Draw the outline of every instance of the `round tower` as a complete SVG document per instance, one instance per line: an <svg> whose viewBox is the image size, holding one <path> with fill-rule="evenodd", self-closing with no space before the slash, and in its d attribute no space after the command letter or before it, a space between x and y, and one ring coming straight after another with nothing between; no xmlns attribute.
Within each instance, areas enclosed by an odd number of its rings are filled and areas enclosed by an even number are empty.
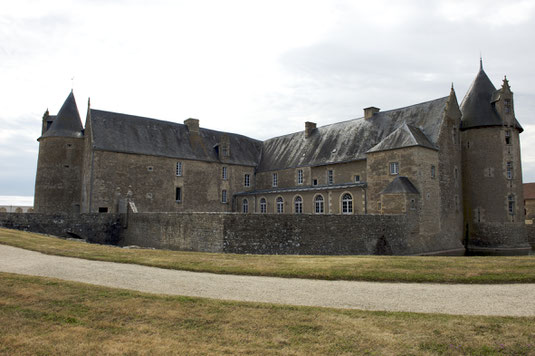
<svg viewBox="0 0 535 356"><path fill-rule="evenodd" d="M462 113L461 129L464 214L465 234L464 239L466 247L470 250L495 249L529 249L524 222L522 175L519 134L524 130L516 119L514 112L513 94L505 77L501 88L497 91L480 64L480 69L460 106Z"/></svg>
<svg viewBox="0 0 535 356"><path fill-rule="evenodd" d="M57 115L52 116L46 111L43 117L42 135L39 139L39 149L34 201L34 208L36 213L76 213L80 211L81 182L84 143L83 136L83 127L72 90Z"/></svg>

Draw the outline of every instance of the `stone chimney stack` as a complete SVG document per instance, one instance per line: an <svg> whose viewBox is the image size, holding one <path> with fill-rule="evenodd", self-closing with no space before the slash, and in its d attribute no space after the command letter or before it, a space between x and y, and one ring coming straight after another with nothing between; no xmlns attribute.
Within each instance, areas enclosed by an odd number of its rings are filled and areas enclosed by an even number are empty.
<svg viewBox="0 0 535 356"><path fill-rule="evenodd" d="M198 119L190 118L186 120L185 119L184 124L187 126L190 133L199 133L199 121Z"/></svg>
<svg viewBox="0 0 535 356"><path fill-rule="evenodd" d="M366 119L370 119L376 113L380 111L380 109L376 107L366 107L368 108L364 108L364 118Z"/></svg>
<svg viewBox="0 0 535 356"><path fill-rule="evenodd" d="M307 138L311 136L313 132L316 128L316 123L307 121L306 123L305 121L305 138Z"/></svg>

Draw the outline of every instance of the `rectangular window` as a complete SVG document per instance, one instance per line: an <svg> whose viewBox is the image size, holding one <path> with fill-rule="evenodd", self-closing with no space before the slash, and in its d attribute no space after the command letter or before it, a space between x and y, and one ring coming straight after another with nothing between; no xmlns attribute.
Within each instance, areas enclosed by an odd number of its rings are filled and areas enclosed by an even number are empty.
<svg viewBox="0 0 535 356"><path fill-rule="evenodd" d="M176 165L176 176L182 176L183 171L182 166L182 162L177 162Z"/></svg>
<svg viewBox="0 0 535 356"><path fill-rule="evenodd" d="M99 213L107 213L108 211L108 207L99 207L98 210Z"/></svg>
<svg viewBox="0 0 535 356"><path fill-rule="evenodd" d="M416 210L416 201L413 197L410 201L410 210Z"/></svg>
<svg viewBox="0 0 535 356"><path fill-rule="evenodd" d="M358 183L360 182L360 175L355 175L355 182Z"/></svg>
<svg viewBox="0 0 535 356"><path fill-rule="evenodd" d="M514 197L513 195L509 195L508 198L508 211L510 215L514 215L515 206L515 202Z"/></svg>
<svg viewBox="0 0 535 356"><path fill-rule="evenodd" d="M334 174L333 170L328 170L327 179L329 185L335 184L334 183Z"/></svg>
<svg viewBox="0 0 535 356"><path fill-rule="evenodd" d="M297 176L297 184L301 185L302 183L303 185L303 169L302 171L301 169L297 171L298 175Z"/></svg>
<svg viewBox="0 0 535 356"><path fill-rule="evenodd" d="M508 163L507 161L507 179L512 179L513 177L513 162L509 161Z"/></svg>
<svg viewBox="0 0 535 356"><path fill-rule="evenodd" d="M390 165L390 173L391 175L395 175L399 174L399 163L397 162L391 162Z"/></svg>
<svg viewBox="0 0 535 356"><path fill-rule="evenodd" d="M221 198L221 202L223 203L227 203L227 192L226 190L222 190Z"/></svg>
<svg viewBox="0 0 535 356"><path fill-rule="evenodd" d="M511 145L511 132L510 130L506 130L505 133L505 141L507 145Z"/></svg>
<svg viewBox="0 0 535 356"><path fill-rule="evenodd" d="M180 187L176 187L175 196L176 203L177 202L181 202L182 200L181 189Z"/></svg>
<svg viewBox="0 0 535 356"><path fill-rule="evenodd" d="M245 187L249 187L250 185L250 176L249 174L245 174L244 177L244 185Z"/></svg>
<svg viewBox="0 0 535 356"><path fill-rule="evenodd" d="M318 180L317 179L313 179L313 185L316 186L318 185Z"/></svg>
<svg viewBox="0 0 535 356"><path fill-rule="evenodd" d="M436 177L436 168L433 164L431 167L431 178L435 179L434 178Z"/></svg>
<svg viewBox="0 0 535 356"><path fill-rule="evenodd" d="M222 178L223 180L227 180L228 178L228 172L227 167L222 167Z"/></svg>
<svg viewBox="0 0 535 356"><path fill-rule="evenodd" d="M511 111L511 100L509 99L505 99L504 102L504 110L506 114L509 114Z"/></svg>
<svg viewBox="0 0 535 356"><path fill-rule="evenodd" d="M273 187L277 187L278 185L278 177L277 173L273 173L272 178L272 185Z"/></svg>

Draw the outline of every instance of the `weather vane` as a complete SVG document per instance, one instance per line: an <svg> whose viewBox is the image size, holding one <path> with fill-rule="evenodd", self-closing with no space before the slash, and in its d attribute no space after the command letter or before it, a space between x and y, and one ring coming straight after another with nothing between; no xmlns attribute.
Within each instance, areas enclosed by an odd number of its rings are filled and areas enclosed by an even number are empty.
<svg viewBox="0 0 535 356"><path fill-rule="evenodd" d="M71 91L73 91L74 83L74 77L75 79L74 75L71 79Z"/></svg>

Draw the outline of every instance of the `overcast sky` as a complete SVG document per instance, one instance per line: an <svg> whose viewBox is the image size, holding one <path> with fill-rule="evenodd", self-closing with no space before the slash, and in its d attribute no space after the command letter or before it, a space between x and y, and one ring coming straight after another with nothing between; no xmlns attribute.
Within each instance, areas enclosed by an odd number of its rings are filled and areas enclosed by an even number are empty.
<svg viewBox="0 0 535 356"><path fill-rule="evenodd" d="M497 88L506 74L515 95L516 116L526 131L521 135L524 182L535 181L535 48L535 1L352 1L274 0L218 1L112 0L62 1L2 0L0 14L0 196L33 196L41 117L46 109L55 115L72 88L83 120L89 96L93 108L179 122L191 117L200 119L201 127L232 132L263 139L303 130L305 121L315 121L319 126L362 116L363 107L376 106L385 111L449 95L452 82L460 103L479 68L479 55L483 55L484 69Z"/></svg>

